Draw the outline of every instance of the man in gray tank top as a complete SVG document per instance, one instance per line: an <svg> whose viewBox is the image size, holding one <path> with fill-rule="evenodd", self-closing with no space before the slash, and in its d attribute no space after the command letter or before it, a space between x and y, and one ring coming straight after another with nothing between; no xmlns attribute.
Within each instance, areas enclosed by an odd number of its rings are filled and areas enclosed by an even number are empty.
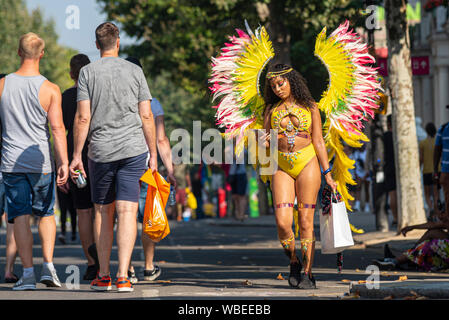
<svg viewBox="0 0 449 320"><path fill-rule="evenodd" d="M44 264L40 281L50 287L61 287L53 262L53 255L56 232L56 225L54 217L55 185L61 186L65 184L69 175L65 128L63 123L60 90L58 86L50 82L39 73L39 63L44 54L45 42L35 33L27 33L20 38L18 53L21 59L21 66L17 71L0 80L0 115L2 130L1 170L4 180L8 222L14 223L14 232L18 250L23 266L23 275L14 286L12 290L31 290L36 288L36 280L34 272L32 251L33 241L29 216L33 214L39 217L39 231L42 247ZM50 125L54 141L56 164L56 174L51 149L48 122Z"/></svg>
<svg viewBox="0 0 449 320"><path fill-rule="evenodd" d="M108 21L97 27L95 34L97 47L100 51L101 59L91 63L81 69L78 82L78 105L74 123L74 151L70 169L72 180L79 176L78 170L85 176L81 155L85 140L89 140L88 155L88 165L92 199L95 209L95 220L102 223L95 223L94 236L97 249L100 269L97 278L92 281L91 290L106 291L113 289L110 274L110 257L113 240L113 226L114 208L117 213L117 226L118 266L116 285L118 292L132 292L133 287L128 278L128 268L137 233L136 219L140 189L139 181L146 169L148 150L151 154L148 166L153 171L157 171L157 157L155 127L150 102L152 98L142 69L132 63L118 57L120 40L118 28Z"/></svg>

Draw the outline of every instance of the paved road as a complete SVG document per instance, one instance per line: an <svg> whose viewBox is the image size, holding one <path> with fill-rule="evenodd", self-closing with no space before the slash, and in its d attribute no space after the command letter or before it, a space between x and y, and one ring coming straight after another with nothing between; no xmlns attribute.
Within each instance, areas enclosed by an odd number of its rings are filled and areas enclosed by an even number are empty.
<svg viewBox="0 0 449 320"><path fill-rule="evenodd" d="M285 279L288 275L288 261L283 252L277 239L276 230L270 218L265 217L264 222L259 224L254 218L250 223L236 223L229 219L219 221L211 219L186 222L171 222L171 234L158 245L155 260L162 268L162 274L158 280L153 282L138 282L133 293L120 293L114 292L102 293L90 291L88 281L81 281L79 288L69 288L65 282L74 278L73 271L66 272L67 266L74 265L80 268L80 274L83 275L86 267L79 242L72 244L62 245L57 242L54 262L61 280L64 284L62 288L56 289L39 284L37 291L13 292L10 284L0 283L0 299L176 299L277 299L340 299L344 294L349 292L349 284L346 280L357 281L366 279L365 269L373 258L382 256L382 245L365 248L358 245L344 253L344 268L342 274L337 274L335 255L322 255L319 250L320 246L318 241L314 265L314 273L317 280L318 290L301 290L289 288L287 280L277 280L280 273ZM0 273L2 280L5 261L5 228L0 229ZM133 256L138 276L142 271L143 263L141 255L141 244L138 240ZM445 274L413 273L407 272L408 279L441 278L449 275ZM39 276L42 262L39 245L35 245L34 250L36 271ZM381 280L397 280L402 273L381 273ZM117 251L114 243L112 258L112 272L117 270ZM21 271L21 267L18 261L15 270L18 275ZM39 244L37 233L34 229L35 244ZM319 240L319 229L316 225L316 235Z"/></svg>

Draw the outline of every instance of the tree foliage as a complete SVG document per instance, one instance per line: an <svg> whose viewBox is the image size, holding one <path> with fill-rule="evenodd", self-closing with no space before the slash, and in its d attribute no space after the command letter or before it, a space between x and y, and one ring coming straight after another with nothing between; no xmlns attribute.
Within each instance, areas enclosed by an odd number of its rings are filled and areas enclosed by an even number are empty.
<svg viewBox="0 0 449 320"><path fill-rule="evenodd" d="M20 36L28 32L34 32L44 39L46 44L45 53L40 65L40 72L51 81L59 85L62 91L74 84L69 75L69 63L70 59L77 51L62 46L57 43L58 36L55 30L55 26L53 20L45 21L40 10L36 9L29 13L23 0L0 0L0 44L0 73L10 73L16 71L20 64L20 58L17 54L19 40Z"/></svg>
<svg viewBox="0 0 449 320"><path fill-rule="evenodd" d="M210 71L210 58L217 55L219 49L230 35L235 34L235 28L244 29L245 18L253 29L261 24L266 26L275 47L276 54L285 62L290 63L306 77L315 99L319 99L327 84L327 74L325 69L313 54L315 37L324 25L330 30L346 19L357 22L360 17L360 1L350 0L176 0L97 0L110 20L117 21L124 32L137 39L137 43L125 49L126 53L140 58L145 63L145 71L153 80L158 75L164 74L164 79L170 79L172 86L165 89L163 97L159 97L162 103L171 93L175 86L179 86L191 95L196 102L193 115L197 115L196 110L200 110L208 125L212 127L214 111L211 107L207 81ZM178 127L183 125L183 121L192 116L191 108L177 110L182 116L173 125Z"/></svg>
<svg viewBox="0 0 449 320"><path fill-rule="evenodd" d="M192 95L188 91L177 85L172 81L168 72L164 71L162 73L148 80L152 96L158 99L161 103L164 110L164 118L167 134L180 126L176 124L185 123L185 129L191 132L192 121L201 120L203 125L207 124L210 121L209 116L208 109L204 108L198 108L200 100L196 95Z"/></svg>

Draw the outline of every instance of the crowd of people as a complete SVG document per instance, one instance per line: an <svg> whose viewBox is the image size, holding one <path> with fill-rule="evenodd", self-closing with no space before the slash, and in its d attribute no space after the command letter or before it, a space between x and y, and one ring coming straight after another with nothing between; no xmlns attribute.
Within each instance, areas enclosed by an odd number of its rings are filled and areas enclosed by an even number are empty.
<svg viewBox="0 0 449 320"><path fill-rule="evenodd" d="M95 37L101 59L92 63L84 53L73 56L70 61L70 76L75 84L61 94L59 87L39 73L39 64L44 55L45 42L37 34L27 33L20 38L18 52L21 62L19 69L0 78L0 115L2 131L0 190L0 214L5 215L7 221L5 282L14 283L12 290L34 290L37 282L33 262L32 219L36 218L42 248L43 264L39 282L49 287L62 287L53 262L57 228L54 209L56 198L60 212L60 233L57 239L62 245L67 243L66 219L70 216L72 241L80 240L87 264L83 279L91 282L91 290L104 291L112 290L110 262L115 226L119 265L114 279L118 292L132 292L138 279L131 259L137 237L138 223L143 223L147 185L139 180L146 170L160 171L172 187L170 196L174 198L166 208L168 218L178 221L230 214L239 222L247 219L248 199L248 177L246 164L174 165L169 141L165 129L163 108L159 100L151 95L140 60L132 57L125 59L119 57L120 40L118 27L107 21L96 28ZM315 246L313 220L318 194L324 182L335 192L337 185L332 176L323 138L320 116L303 77L288 65L278 64L271 67L266 76L264 130L279 130L279 170L270 177L279 240L290 262L289 285L305 289L316 288L312 268ZM438 131L431 122L425 128L428 135L419 145L429 223L402 229L404 235L413 228L430 229L416 246L398 258L388 250L381 266L401 265L410 261L422 266L430 260L422 261L422 253L437 244L442 251L449 246L445 216L449 200L449 126L443 125ZM370 188L375 178L368 167L367 149L365 145L358 150L346 146L345 153L356 162L352 174L357 184L349 189L356 197L351 204L356 211L372 211L370 203L375 197ZM390 116L387 121L388 129L382 137L385 149L383 162L384 184L393 218L393 226L398 224L393 140ZM156 244L143 230L141 236L144 258L143 280L155 280L161 275L161 268L154 263ZM297 202L300 231L299 247L301 254L297 256L292 228L295 197ZM22 262L23 273L20 277L14 274L14 264L17 254ZM270 136L266 133L258 143L270 147ZM442 186L445 198L446 209L442 207L438 194ZM158 167L158 154L164 166Z"/></svg>
<svg viewBox="0 0 449 320"><path fill-rule="evenodd" d="M115 225L118 251L118 267L115 284L118 292L130 292L138 280L131 258L137 234L137 222L143 222L146 195L148 186L139 179L147 169L158 171L157 155L162 160L161 173L171 185L174 202L166 207L168 217L179 221L195 215L196 219L211 214L203 202L210 202L220 188L209 188L211 195L204 192L215 179L210 166L202 165L193 169L184 164L174 165L169 141L165 131L163 108L159 100L151 95L140 61L133 57L119 58L120 41L118 28L110 22L99 25L95 32L96 44L102 58L92 63L85 54L77 54L70 59L70 76L74 82L73 86L62 93L57 85L47 80L39 71L39 64L44 55L45 41L31 31L20 38L18 54L21 60L20 68L16 72L0 77L0 98L2 134L0 197L0 211L7 225L5 282L14 283L13 290L31 290L36 288L36 276L34 272L31 225L37 225L42 247L43 261L42 273L39 281L49 287L62 287L53 263L53 254L57 231L54 207L59 208L60 233L57 238L62 245L67 243L67 220L70 219L72 243L79 237L87 263L83 279L91 281L92 290L108 291L112 289L110 258ZM246 176L245 166L226 165L220 169L221 176L231 177L223 185L233 196L236 219L244 220L246 187L243 181ZM143 280L155 280L161 273L161 268L153 263L156 245L143 230L141 235L144 257ZM17 254L22 262L23 272L21 278L14 274L14 264ZM192 208L190 196L198 200L200 207ZM87 180L87 184L79 185L80 176Z"/></svg>
<svg viewBox="0 0 449 320"><path fill-rule="evenodd" d="M3 176L4 196L5 202L3 211L7 213L8 228L7 247L15 254L10 253L5 278L14 283L13 290L27 290L36 288L32 251L33 239L30 226L30 215L37 217L44 261L40 281L49 287L61 287L53 262L53 253L56 235L56 224L54 215L55 193L57 189L61 221L61 233L58 240L65 244L65 223L69 212L72 224L72 240L76 240L76 230L78 225L80 239L88 265L83 279L92 280L91 288L95 290L110 290L112 286L109 267L113 236L113 226L117 224L117 239L119 262L115 283L118 291L132 291L133 268L131 262L131 256L136 238L139 200L146 187L140 188L139 180L147 168L157 172L157 149L166 169L168 182L176 186L171 158L170 146L164 130L162 106L151 95L142 69L138 61L131 59L125 60L118 57L120 43L118 28L111 23L104 23L95 30L96 43L102 57L99 61L91 63L86 55L78 54L70 60L70 75L76 84L62 94L58 86L52 83L39 73L39 64L44 54L45 41L35 34L30 32L20 38L18 51L21 61L20 67L16 72L6 75L0 83L2 138L2 154L1 169ZM161 272L153 264L154 245L142 234L146 261L145 277L154 278ZM19 278L13 274L10 261L14 260L16 253L20 256L24 274ZM80 174L89 182L82 186L78 185ZM50 137L50 129L54 150L54 159Z"/></svg>
<svg viewBox="0 0 449 320"><path fill-rule="evenodd" d="M428 122L425 127L424 134L418 135L420 169L422 173L422 179L424 190L425 209L428 220L436 222L438 218L438 212L442 211L440 196L441 184L434 176L434 153L436 142L436 137L437 131L434 123ZM347 185L354 198L350 203L354 212L361 212L377 214L370 200L374 196L371 191L373 187L373 183L376 179L370 165L370 159L368 154L371 142L363 144L361 148L352 148L346 145L345 152L354 162L354 169L349 170L357 185ZM383 211L391 214L391 221L390 228L395 229L398 223L398 215L396 185L396 176L395 159L391 115L386 117L386 131L382 133L383 151L383 158L380 171L382 172L383 180L383 189L386 194L386 199ZM379 231L389 231L387 228L376 220L376 229ZM441 172L441 162L439 162L437 170L438 176Z"/></svg>
<svg viewBox="0 0 449 320"><path fill-rule="evenodd" d="M422 172L422 178L424 189L424 195L426 215L428 222L421 224L404 227L399 231L405 236L409 231L420 229L426 231L423 235L411 248L400 254L394 254L387 243L384 247L384 258L375 260L372 262L384 270L417 270L431 272L440 271L449 269L449 221L448 217L449 193L449 136L448 123L444 124L437 130L433 123L429 122L425 127L426 135L418 135L419 145L419 161ZM444 197L440 197L441 190Z"/></svg>

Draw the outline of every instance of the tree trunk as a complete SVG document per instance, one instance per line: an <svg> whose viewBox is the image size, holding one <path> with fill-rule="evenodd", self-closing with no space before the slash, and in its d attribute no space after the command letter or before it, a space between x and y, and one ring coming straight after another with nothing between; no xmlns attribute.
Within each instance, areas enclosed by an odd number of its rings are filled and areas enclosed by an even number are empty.
<svg viewBox="0 0 449 320"><path fill-rule="evenodd" d="M290 32L284 23L287 7L285 3L287 1L271 0L268 6L269 10L269 15L267 27L267 31L269 33L273 43L273 47L275 52L275 56L271 62L274 64L281 63L291 65L290 44L291 37ZM266 186L264 185L259 176L258 178L259 192L259 206L261 215L266 215L269 213L268 202L268 198Z"/></svg>
<svg viewBox="0 0 449 320"><path fill-rule="evenodd" d="M389 52L388 58L389 86L391 94L393 138L395 149L395 157L398 209L398 231L405 226L426 223L426 218L424 210L419 163L418 145L416 133L410 51L410 41L406 16L407 0L386 0L385 4L388 48Z"/></svg>
<svg viewBox="0 0 449 320"><path fill-rule="evenodd" d="M263 22L267 21L266 27L273 45L275 56L271 63L282 63L291 65L290 46L290 34L283 21L285 13L285 1L271 1L268 5L263 2L256 3L256 7L260 20ZM267 189L258 174L257 178L258 186L259 213L261 216L269 214Z"/></svg>
<svg viewBox="0 0 449 320"><path fill-rule="evenodd" d="M281 63L291 65L290 45L291 39L290 31L289 30L284 23L287 12L286 11L287 7L285 1L273 0L268 5L268 15L267 31L269 34L272 41L275 54L272 63Z"/></svg>

